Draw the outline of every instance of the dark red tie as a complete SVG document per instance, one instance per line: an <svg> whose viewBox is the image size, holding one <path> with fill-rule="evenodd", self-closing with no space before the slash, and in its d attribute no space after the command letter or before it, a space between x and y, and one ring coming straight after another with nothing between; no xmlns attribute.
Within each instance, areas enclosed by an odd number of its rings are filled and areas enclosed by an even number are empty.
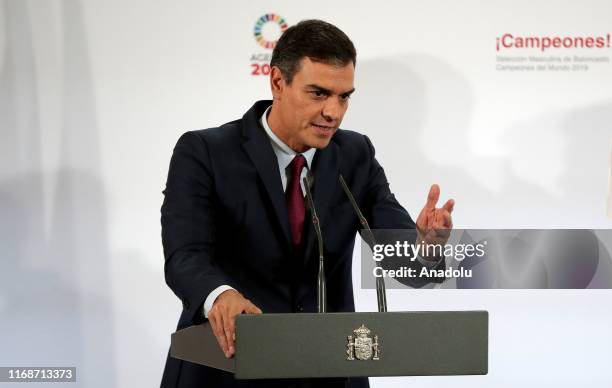
<svg viewBox="0 0 612 388"><path fill-rule="evenodd" d="M304 196L301 190L300 181L301 172L307 162L303 155L297 154L289 165L291 174L287 182L286 197L286 201L290 225L291 231L292 242L295 249L300 247L302 239L302 233L305 214L305 207Z"/></svg>

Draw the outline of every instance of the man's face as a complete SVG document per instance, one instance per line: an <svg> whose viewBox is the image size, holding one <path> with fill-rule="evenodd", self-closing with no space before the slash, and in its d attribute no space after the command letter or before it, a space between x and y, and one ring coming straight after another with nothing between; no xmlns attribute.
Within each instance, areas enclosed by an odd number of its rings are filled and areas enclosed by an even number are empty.
<svg viewBox="0 0 612 388"><path fill-rule="evenodd" d="M344 67L340 67L320 62L315 62L306 57L301 60L300 66L291 83L287 85L278 68L273 68L271 81L274 98L275 131L280 138L293 149L298 152L302 152L310 148L325 148L329 143L332 136L340 125L349 103L349 98L354 89L354 65L350 63Z"/></svg>

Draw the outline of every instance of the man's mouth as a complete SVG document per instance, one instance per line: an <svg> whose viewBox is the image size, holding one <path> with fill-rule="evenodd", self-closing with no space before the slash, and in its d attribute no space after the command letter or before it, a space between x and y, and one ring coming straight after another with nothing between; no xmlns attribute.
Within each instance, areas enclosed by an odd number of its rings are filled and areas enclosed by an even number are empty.
<svg viewBox="0 0 612 388"><path fill-rule="evenodd" d="M334 127L322 125L320 125L312 123L313 127L314 127L319 130L323 132L330 132L334 130Z"/></svg>

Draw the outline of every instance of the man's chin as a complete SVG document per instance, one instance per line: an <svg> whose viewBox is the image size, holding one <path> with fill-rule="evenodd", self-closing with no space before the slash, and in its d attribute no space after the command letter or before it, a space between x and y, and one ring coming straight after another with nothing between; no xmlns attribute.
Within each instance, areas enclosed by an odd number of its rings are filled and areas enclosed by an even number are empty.
<svg viewBox="0 0 612 388"><path fill-rule="evenodd" d="M314 141L310 142L309 146L312 148L321 149L322 149L326 148L329 144L331 140L331 136L330 138L321 139L317 139Z"/></svg>
<svg viewBox="0 0 612 388"><path fill-rule="evenodd" d="M329 136L314 136L309 139L308 146L312 148L321 149L326 148L329 144L335 133L333 134Z"/></svg>

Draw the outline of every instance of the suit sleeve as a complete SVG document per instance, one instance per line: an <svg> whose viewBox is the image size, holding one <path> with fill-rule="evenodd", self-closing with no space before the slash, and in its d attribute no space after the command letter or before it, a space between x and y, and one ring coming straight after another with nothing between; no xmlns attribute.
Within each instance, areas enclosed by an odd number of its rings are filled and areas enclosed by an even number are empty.
<svg viewBox="0 0 612 388"><path fill-rule="evenodd" d="M162 237L165 260L164 270L166 283L181 300L184 309L193 324L201 323L204 319L202 312L203 303L212 290L229 282L214 261L215 242L215 197L214 182L208 149L203 139L193 132L187 132L178 141L171 158L161 213Z"/></svg>
<svg viewBox="0 0 612 388"><path fill-rule="evenodd" d="M375 150L368 136L363 136L368 147L370 166L368 180L368 185L366 191L365 206L367 213L366 217L370 221L371 227L377 235L376 229L393 229L397 232L389 233L378 233L378 243L394 243L399 240L405 240L411 244L416 242L416 225L410 215L399 203L390 189L386 176L382 167L375 158ZM395 269L405 266L414 268L419 274L423 266L420 260L410 260L403 257L388 257L381 262L383 269ZM434 277L402 278L397 277L397 280L410 287L419 288L433 282L441 283L443 278ZM429 269L445 269L445 260L440 260L437 264ZM390 238L390 241L383 241L383 237Z"/></svg>

